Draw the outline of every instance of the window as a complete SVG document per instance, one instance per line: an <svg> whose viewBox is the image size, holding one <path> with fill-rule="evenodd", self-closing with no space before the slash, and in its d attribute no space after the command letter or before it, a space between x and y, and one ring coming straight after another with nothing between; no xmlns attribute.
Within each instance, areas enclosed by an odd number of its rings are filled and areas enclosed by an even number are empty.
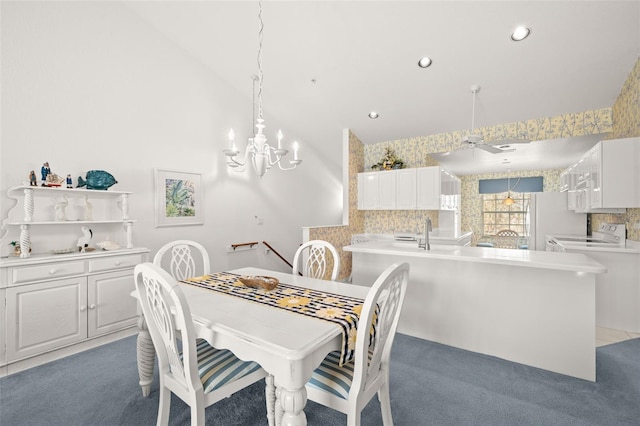
<svg viewBox="0 0 640 426"><path fill-rule="evenodd" d="M519 193L511 192L511 198L515 201L514 204L508 205L504 204L504 200L508 195L507 191L502 193L488 194L482 194L483 209L482 213L483 223L483 235L488 236L494 236L499 230L509 229L515 231L521 236L528 236L527 230L528 214L526 208L529 204L530 198L530 193Z"/></svg>

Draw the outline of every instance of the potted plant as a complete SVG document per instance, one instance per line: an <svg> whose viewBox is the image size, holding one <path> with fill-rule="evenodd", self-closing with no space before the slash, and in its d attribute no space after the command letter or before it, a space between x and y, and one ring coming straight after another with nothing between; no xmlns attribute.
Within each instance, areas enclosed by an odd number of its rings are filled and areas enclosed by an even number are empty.
<svg viewBox="0 0 640 426"><path fill-rule="evenodd" d="M386 170L399 169L404 168L404 164L403 160L398 158L392 148L388 147L385 150L385 154L378 163L371 166L372 170Z"/></svg>

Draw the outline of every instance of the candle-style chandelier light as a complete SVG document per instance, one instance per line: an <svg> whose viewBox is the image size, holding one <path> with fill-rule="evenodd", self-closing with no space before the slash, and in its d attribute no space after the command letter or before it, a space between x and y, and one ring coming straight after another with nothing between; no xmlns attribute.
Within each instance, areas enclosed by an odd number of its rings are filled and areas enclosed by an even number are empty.
<svg viewBox="0 0 640 426"><path fill-rule="evenodd" d="M262 97L263 76L262 63L262 54L263 32L264 26L262 18L262 4L259 0L259 10L258 14L259 26L258 36L259 41L257 61L258 65L258 76L253 76L254 84L254 111L255 109L255 85L258 85L257 101L258 107L258 115L256 122L257 133L253 137L248 139L248 144L242 160L236 158L240 152L235 145L233 128L228 133L230 148L223 151L227 158L227 165L236 171L243 172L250 159L256 172L260 178L272 167L276 165L282 170L291 170L297 167L302 161L298 156L298 143L294 141L293 146L294 155L293 160L289 160L290 167L283 167L282 162L283 157L288 154L288 150L282 147L282 141L283 135L280 130L277 135L277 148L270 146L267 142L266 136L263 132L265 127L263 118Z"/></svg>

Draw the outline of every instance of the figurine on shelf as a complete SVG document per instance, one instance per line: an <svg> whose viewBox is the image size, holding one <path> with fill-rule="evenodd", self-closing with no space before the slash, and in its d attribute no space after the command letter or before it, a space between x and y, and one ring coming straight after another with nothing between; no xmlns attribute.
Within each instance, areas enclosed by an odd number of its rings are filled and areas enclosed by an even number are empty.
<svg viewBox="0 0 640 426"><path fill-rule="evenodd" d="M20 256L21 254L21 246L19 241L12 241L8 244L11 245L13 247L13 251L12 255L15 256ZM31 250L33 249L29 248L29 252L33 251Z"/></svg>
<svg viewBox="0 0 640 426"><path fill-rule="evenodd" d="M88 199L88 195L84 195L85 208L84 221L89 221L93 220L92 213L93 209L92 205L89 201Z"/></svg>
<svg viewBox="0 0 640 426"><path fill-rule="evenodd" d="M37 186L37 180L36 175L34 170L31 170L29 174L29 178L30 186Z"/></svg>
<svg viewBox="0 0 640 426"><path fill-rule="evenodd" d="M85 226L84 225L81 229L83 236L79 238L77 243L78 249L81 252L85 252L87 248L92 237L92 233L91 229Z"/></svg>
<svg viewBox="0 0 640 426"><path fill-rule="evenodd" d="M41 167L42 186L48 186L46 185L47 179L47 177L51 172L48 162L44 162L42 168Z"/></svg>
<svg viewBox="0 0 640 426"><path fill-rule="evenodd" d="M52 172L49 172L46 179L46 185L44 186L53 187L60 187L65 181L65 179L56 174Z"/></svg>
<svg viewBox="0 0 640 426"><path fill-rule="evenodd" d="M70 174L68 174L66 178L66 187L69 188L73 188L72 179Z"/></svg>
<svg viewBox="0 0 640 426"><path fill-rule="evenodd" d="M11 241L9 244L13 247L13 251L12 255L15 256L19 256L21 252L20 251L20 243L17 241Z"/></svg>
<svg viewBox="0 0 640 426"><path fill-rule="evenodd" d="M102 170L91 170L86 173L85 179L78 177L77 182L78 182L77 187L79 188L84 186L88 189L102 190L106 190L113 185L118 183L114 177L114 176L107 172Z"/></svg>
<svg viewBox="0 0 640 426"><path fill-rule="evenodd" d="M59 221L66 221L66 215L65 210L68 205L68 197L65 195L63 195L63 200L56 203L55 206L56 220Z"/></svg>

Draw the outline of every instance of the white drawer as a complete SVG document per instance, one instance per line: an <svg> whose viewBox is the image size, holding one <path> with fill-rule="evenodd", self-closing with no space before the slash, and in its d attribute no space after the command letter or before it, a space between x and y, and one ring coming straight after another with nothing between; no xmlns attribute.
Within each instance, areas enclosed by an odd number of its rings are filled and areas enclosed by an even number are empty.
<svg viewBox="0 0 640 426"><path fill-rule="evenodd" d="M12 268L10 275L12 284L24 283L26 282L35 281L48 280L77 275L85 274L85 261L79 261L77 262L70 262L50 264L39 266Z"/></svg>
<svg viewBox="0 0 640 426"><path fill-rule="evenodd" d="M117 269L132 268L143 262L142 254L135 254L133 255L128 255L108 257L107 258L91 260L89 263L89 273L104 271L109 271Z"/></svg>

